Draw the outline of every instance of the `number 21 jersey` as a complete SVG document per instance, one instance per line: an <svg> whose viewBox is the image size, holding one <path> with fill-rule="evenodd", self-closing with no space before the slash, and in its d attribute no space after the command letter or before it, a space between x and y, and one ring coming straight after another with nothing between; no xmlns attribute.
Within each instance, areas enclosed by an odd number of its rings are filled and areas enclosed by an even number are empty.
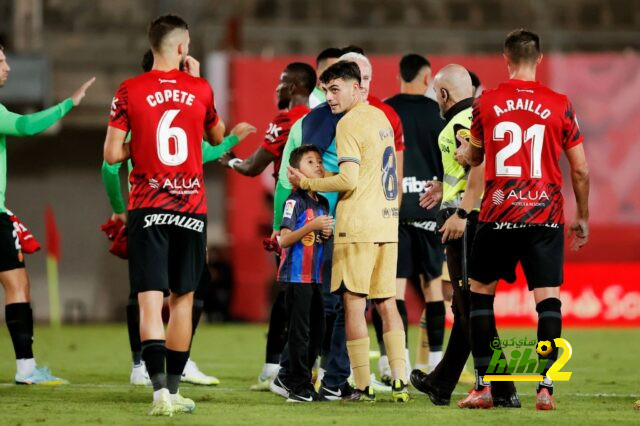
<svg viewBox="0 0 640 426"><path fill-rule="evenodd" d="M117 91L112 103L109 125L127 132L131 131L130 151L133 168L130 174L131 188L127 210L152 208L197 214L207 214L205 190L204 189L201 146L204 130L214 127L219 121L214 104L213 92L207 81L177 70L166 71L152 70L123 82Z"/></svg>
<svg viewBox="0 0 640 426"><path fill-rule="evenodd" d="M485 222L496 222L538 224L564 224L562 186L562 173L558 162L562 152L579 144L583 141L571 103L565 95L557 93L537 82L511 79L492 90L485 91L474 103L471 133L472 143L485 148L485 187L479 220Z"/></svg>

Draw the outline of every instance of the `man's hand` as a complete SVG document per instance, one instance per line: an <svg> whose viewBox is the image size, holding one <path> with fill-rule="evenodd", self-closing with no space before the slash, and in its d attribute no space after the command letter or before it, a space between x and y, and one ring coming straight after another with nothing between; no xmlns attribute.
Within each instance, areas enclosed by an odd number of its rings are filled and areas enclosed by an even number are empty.
<svg viewBox="0 0 640 426"><path fill-rule="evenodd" d="M464 158L464 153L468 148L469 142L466 138L456 133L456 140L461 144L456 150L454 154L455 159L461 166L465 167L469 166L467 162Z"/></svg>
<svg viewBox="0 0 640 426"><path fill-rule="evenodd" d="M287 176L289 180L294 187L299 187L301 179L307 177L298 170L290 166L288 166L287 171Z"/></svg>
<svg viewBox="0 0 640 426"><path fill-rule="evenodd" d="M317 231L321 231L324 235L327 231L330 233L335 221L332 217L325 215L321 215L312 220L310 223L312 230Z"/></svg>
<svg viewBox="0 0 640 426"><path fill-rule="evenodd" d="M231 151L229 151L221 156L217 161L226 167L231 167L229 164L230 161L236 158L235 154Z"/></svg>
<svg viewBox="0 0 640 426"><path fill-rule="evenodd" d="M257 132L257 128L250 124L245 122L241 122L234 126L230 132L230 134L234 135L241 141L246 138L249 134Z"/></svg>
<svg viewBox="0 0 640 426"><path fill-rule="evenodd" d="M93 77L87 81L80 86L71 96L70 98L72 99L74 106L78 106L83 98L85 97L86 91L95 81L96 79L97 78Z"/></svg>
<svg viewBox="0 0 640 426"><path fill-rule="evenodd" d="M589 236L589 228L587 220L581 219L575 219L571 224L569 228L568 236L570 240L570 249L573 251L577 251L585 245L587 244Z"/></svg>
<svg viewBox="0 0 640 426"><path fill-rule="evenodd" d="M466 227L467 219L461 219L457 214L453 214L447 219L442 227L439 231L443 233L442 242L443 244L450 240L455 240L461 238L463 235Z"/></svg>
<svg viewBox="0 0 640 426"><path fill-rule="evenodd" d="M442 182L438 181L428 181L425 186L425 192L420 196L419 203L420 207L427 209L430 209L437 206L442 200L443 192Z"/></svg>
<svg viewBox="0 0 640 426"><path fill-rule="evenodd" d="M200 62L191 56L187 56L184 62L184 66L183 71L194 77L200 77Z"/></svg>
<svg viewBox="0 0 640 426"><path fill-rule="evenodd" d="M125 224L127 223L127 218L126 213L122 213L118 214L117 213L113 213L111 217L111 220L114 221L114 222L119 220Z"/></svg>

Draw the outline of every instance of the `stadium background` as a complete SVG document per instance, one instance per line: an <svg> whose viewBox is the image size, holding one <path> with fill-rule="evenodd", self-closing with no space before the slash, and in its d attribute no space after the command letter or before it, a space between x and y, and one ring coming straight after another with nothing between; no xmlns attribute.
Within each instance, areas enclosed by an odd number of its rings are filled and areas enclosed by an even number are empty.
<svg viewBox="0 0 640 426"><path fill-rule="evenodd" d="M219 111L229 126L241 120L257 125L259 131L234 150L241 158L255 149L267 124L276 113L274 90L282 67L294 59L312 62L316 53L327 46L361 45L373 61L372 93L383 98L398 92L397 61L402 54L415 51L430 58L434 72L447 63L457 62L475 71L487 88L506 78L506 69L499 53L504 35L515 27L526 26L541 33L545 55L538 79L572 98L586 142L585 146L591 169L591 207L592 239L588 247L577 254L567 252L566 281L563 303L567 324L640 326L640 293L637 282L640 270L640 137L634 127L640 118L640 1L546 0L530 1L474 0L327 0L151 1L0 0L0 43L6 46L12 70L8 85L0 91L0 101L12 110L32 111L68 96L79 83L93 74L98 78L83 104L46 135L24 140L10 139L7 203L44 244L44 207L52 206L61 236L60 289L62 314L66 322L122 321L128 288L126 263L107 253L108 244L97 228L111 214L100 180L102 146L111 98L119 81L139 72L139 61L147 46L145 28L152 16L171 11L184 15L191 25L191 52L202 62L203 72L213 85ZM232 286L230 318L263 322L269 310L274 275L273 260L262 248L261 239L269 234L271 217L269 192L273 185L269 169L258 179L244 178L215 164L205 167L209 209L209 242L217 257L218 286ZM496 309L500 325L527 325L535 323L533 302L522 284L500 290ZM36 319L47 321L49 310L44 252L27 257ZM571 218L574 203L570 188L565 183L566 217ZM412 296L411 320L416 321L418 301Z"/></svg>

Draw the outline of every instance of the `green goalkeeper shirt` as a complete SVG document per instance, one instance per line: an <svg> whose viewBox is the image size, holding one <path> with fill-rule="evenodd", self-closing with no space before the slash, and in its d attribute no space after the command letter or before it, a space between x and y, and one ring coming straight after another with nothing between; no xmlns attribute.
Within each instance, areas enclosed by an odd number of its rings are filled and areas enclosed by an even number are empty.
<svg viewBox="0 0 640 426"><path fill-rule="evenodd" d="M123 163L117 163L110 165L103 161L101 173L103 183L111 206L114 213L119 214L125 212L126 206L122 195L118 173ZM236 135L228 135L220 144L213 146L206 141L202 141L203 164L219 159L224 154L238 144L239 141ZM127 160L129 174L132 169L132 165L131 160ZM127 137L127 143L130 139L130 133Z"/></svg>
<svg viewBox="0 0 640 426"><path fill-rule="evenodd" d="M45 110L32 114L22 115L10 112L0 103L0 212L6 212L5 200L7 173L6 142L6 136L32 136L45 130L66 115L74 107L72 99L68 98L62 102Z"/></svg>

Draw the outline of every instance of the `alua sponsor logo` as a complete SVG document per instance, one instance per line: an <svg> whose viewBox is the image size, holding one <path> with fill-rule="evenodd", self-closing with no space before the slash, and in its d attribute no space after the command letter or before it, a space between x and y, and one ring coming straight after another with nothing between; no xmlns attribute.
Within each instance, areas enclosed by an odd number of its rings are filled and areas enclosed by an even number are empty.
<svg viewBox="0 0 640 426"><path fill-rule="evenodd" d="M506 197L504 193L501 189L497 189L492 195L492 200L493 204L498 205L502 204L505 200L509 200L515 204L523 202L531 202L533 201L538 202L549 201L550 199L547 193L543 190L539 191L537 190L533 191L511 190Z"/></svg>

